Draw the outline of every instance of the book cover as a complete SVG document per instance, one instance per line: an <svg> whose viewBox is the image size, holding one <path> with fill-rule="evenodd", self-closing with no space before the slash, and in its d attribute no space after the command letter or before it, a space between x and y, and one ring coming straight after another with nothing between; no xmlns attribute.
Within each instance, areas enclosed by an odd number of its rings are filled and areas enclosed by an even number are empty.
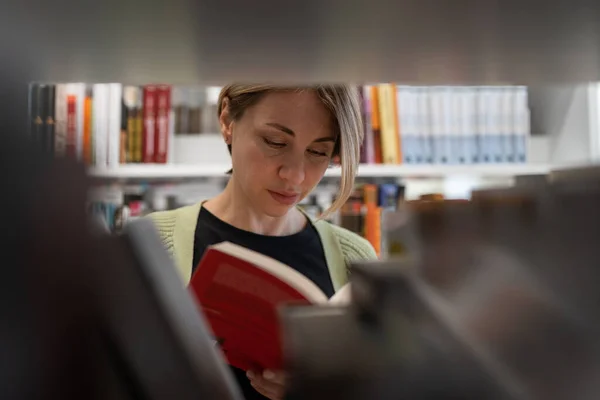
<svg viewBox="0 0 600 400"><path fill-rule="evenodd" d="M92 110L92 144L94 165L100 167L106 167L108 164L108 129L109 107L109 86L106 84L94 84L92 89L93 93Z"/></svg>
<svg viewBox="0 0 600 400"><path fill-rule="evenodd" d="M440 162L443 164L454 164L453 140L455 123L455 111L453 106L454 104L455 93L453 88L449 86L440 87L441 105L441 134L439 138L440 142Z"/></svg>
<svg viewBox="0 0 600 400"><path fill-rule="evenodd" d="M128 161L128 119L129 121L128 109L125 103L124 94L121 98L121 113L120 134L119 157L119 164L126 164Z"/></svg>
<svg viewBox="0 0 600 400"><path fill-rule="evenodd" d="M381 141L383 160L383 164L400 164L401 160L401 155L399 142L400 140L398 125L396 91L396 85L386 83L378 85L379 95L379 107L381 127Z"/></svg>
<svg viewBox="0 0 600 400"><path fill-rule="evenodd" d="M493 133L491 126L489 114L490 112L489 100L490 92L489 88L485 86L478 87L477 100L477 121L478 127L477 131L478 139L478 151L477 162L482 163L488 163L492 162L492 158L490 146L490 138Z"/></svg>
<svg viewBox="0 0 600 400"><path fill-rule="evenodd" d="M66 155L71 158L77 158L77 97L74 95L67 95L67 128Z"/></svg>
<svg viewBox="0 0 600 400"><path fill-rule="evenodd" d="M156 125L156 86L152 85L147 85L143 87L143 106L142 110L143 114L143 129L142 140L143 148L141 161L144 163L153 163L155 155Z"/></svg>
<svg viewBox="0 0 600 400"><path fill-rule="evenodd" d="M109 167L115 167L119 165L120 161L121 130L122 94L122 85L119 83L110 83L108 86L108 138L107 162Z"/></svg>
<svg viewBox="0 0 600 400"><path fill-rule="evenodd" d="M502 120L502 106L503 88L499 86L490 87L490 93L488 98L490 102L488 110L488 117L491 124L487 127L492 132L488 131L490 143L490 151L491 155L490 158L492 163L502 163L504 158L503 145Z"/></svg>
<svg viewBox="0 0 600 400"><path fill-rule="evenodd" d="M126 159L127 163L138 163L142 161L142 138L143 132L142 89L139 87L130 85L123 88L123 98L126 110L127 126L127 131L126 135L127 139L126 150Z"/></svg>
<svg viewBox="0 0 600 400"><path fill-rule="evenodd" d="M85 165L93 165L93 154L92 131L92 108L93 104L92 91L90 90L86 90L86 95L84 101L84 113L83 136L83 158Z"/></svg>
<svg viewBox="0 0 600 400"><path fill-rule="evenodd" d="M444 118L443 95L443 90L439 87L431 87L429 90L430 114L430 126L432 149L432 153L433 163L438 164L446 164L444 142Z"/></svg>
<svg viewBox="0 0 600 400"><path fill-rule="evenodd" d="M430 90L428 87L424 86L419 88L417 95L417 119L418 135L420 139L422 152L421 158L423 163L428 164L434 164L434 156L431 115Z"/></svg>
<svg viewBox="0 0 600 400"><path fill-rule="evenodd" d="M478 157L477 125L477 88L467 87L463 96L463 106L462 110L463 114L463 133L465 147L464 151L466 164L472 164L477 163Z"/></svg>
<svg viewBox="0 0 600 400"><path fill-rule="evenodd" d="M67 156L71 157L81 162L83 156L84 130L84 105L86 93L86 83L66 83L67 109L67 120L66 142Z"/></svg>
<svg viewBox="0 0 600 400"><path fill-rule="evenodd" d="M44 94L45 101L44 102L44 111L43 115L44 121L44 131L43 146L44 152L50 154L54 154L55 107L55 85L50 84L46 86L46 90Z"/></svg>
<svg viewBox="0 0 600 400"><path fill-rule="evenodd" d="M398 85L396 89L396 95L397 99L396 104L396 110L398 121L398 126L402 128L398 130L398 137L399 145L402 149L403 153L403 159L400 161L408 164L412 164L416 163L415 143L416 139L414 133L414 128L411 102L410 104L412 93L410 87L405 85Z"/></svg>
<svg viewBox="0 0 600 400"><path fill-rule="evenodd" d="M417 164L421 164L425 163L424 136L424 131L420 125L420 111L419 107L420 91L419 87L410 86L406 95L406 99L409 118L409 126L404 128L403 134L406 135L406 130L409 128L412 139L412 153L413 163ZM406 155L407 150L405 145L403 143L403 151Z"/></svg>
<svg viewBox="0 0 600 400"><path fill-rule="evenodd" d="M190 282L189 286L211 328L212 333L228 363L233 366L245 370L282 369L283 365L282 343L279 322L279 307L288 304L329 304L349 301L349 290L342 289L330 300L315 284L302 274L270 257L229 242L223 242L207 248Z"/></svg>
<svg viewBox="0 0 600 400"><path fill-rule="evenodd" d="M373 134L374 160L375 164L382 164L383 162L382 140L381 137L381 126L380 111L379 102L380 104L379 95L379 89L377 85L370 85L370 97L369 95L371 110L371 127Z"/></svg>
<svg viewBox="0 0 600 400"><path fill-rule="evenodd" d="M55 88L55 109L54 118L55 122L54 133L54 152L56 156L61 157L66 156L67 130L67 90L66 92L67 85L63 83L58 83Z"/></svg>
<svg viewBox="0 0 600 400"><path fill-rule="evenodd" d="M29 122L29 135L34 141L38 140L41 129L43 122L41 116L41 103L42 93L41 85L36 83L31 83L29 86L29 98L28 96L29 106L28 114Z"/></svg>
<svg viewBox="0 0 600 400"><path fill-rule="evenodd" d="M167 85L159 85L156 89L156 98L155 143L154 147L155 151L154 158L154 162L163 164L167 162L169 142L169 124L171 105L171 87Z"/></svg>
<svg viewBox="0 0 600 400"><path fill-rule="evenodd" d="M367 114L366 109L366 103L363 91L361 86L357 86L357 90L359 98L360 110L362 122L363 134L363 140L360 146L360 150L359 161L361 165L367 162L366 135L367 131L366 118Z"/></svg>
<svg viewBox="0 0 600 400"><path fill-rule="evenodd" d="M526 86L519 86L515 88L514 99L514 106L515 108L513 112L514 124L513 130L515 131L513 147L515 154L515 162L520 163L527 163L528 144L530 133L530 112L528 104L528 94Z"/></svg>

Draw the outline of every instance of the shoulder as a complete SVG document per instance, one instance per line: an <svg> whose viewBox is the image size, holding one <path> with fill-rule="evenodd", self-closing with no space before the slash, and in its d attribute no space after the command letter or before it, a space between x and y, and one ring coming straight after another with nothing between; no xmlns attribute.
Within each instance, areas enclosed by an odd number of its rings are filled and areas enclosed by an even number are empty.
<svg viewBox="0 0 600 400"><path fill-rule="evenodd" d="M173 210L153 212L144 217L152 221L163 243L171 253L174 245L174 234L177 218L177 209Z"/></svg>
<svg viewBox="0 0 600 400"><path fill-rule="evenodd" d="M320 220L315 223L320 225L322 229L328 230L338 243L346 261L372 260L377 258L377 256L374 248L368 240L357 234L347 229L323 220Z"/></svg>
<svg viewBox="0 0 600 400"><path fill-rule="evenodd" d="M196 221L200 207L197 203L190 206L186 206L171 210L152 212L145 217L152 221L158 233L165 245L170 250L172 250L174 243L176 230L182 231L180 230L188 231L187 227L195 227Z"/></svg>

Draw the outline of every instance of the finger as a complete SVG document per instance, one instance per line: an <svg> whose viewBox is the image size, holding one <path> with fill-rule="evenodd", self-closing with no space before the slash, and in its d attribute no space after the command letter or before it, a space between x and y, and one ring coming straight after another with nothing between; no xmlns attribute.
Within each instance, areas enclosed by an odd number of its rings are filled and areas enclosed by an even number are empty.
<svg viewBox="0 0 600 400"><path fill-rule="evenodd" d="M263 378L270 382L278 384L284 386L286 382L286 375L285 373L281 371L265 370L263 373Z"/></svg>
<svg viewBox="0 0 600 400"><path fill-rule="evenodd" d="M269 386L262 385L255 381L251 381L251 386L258 392L264 396L271 400L283 400L283 391L282 387L277 388L273 388Z"/></svg>
<svg viewBox="0 0 600 400"><path fill-rule="evenodd" d="M266 379L260 374L258 374L252 371L248 371L247 375L250 380L251 385L258 391L262 394L272 399L282 398L285 391L284 386L278 383L272 382Z"/></svg>

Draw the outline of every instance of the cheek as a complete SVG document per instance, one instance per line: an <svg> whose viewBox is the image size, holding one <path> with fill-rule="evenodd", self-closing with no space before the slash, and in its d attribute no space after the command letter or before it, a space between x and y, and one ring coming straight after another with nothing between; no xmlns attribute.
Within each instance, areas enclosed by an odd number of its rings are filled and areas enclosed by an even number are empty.
<svg viewBox="0 0 600 400"><path fill-rule="evenodd" d="M326 163L315 165L308 163L307 162L305 170L305 179L304 184L305 192L311 191L321 180L327 169L328 164Z"/></svg>
<svg viewBox="0 0 600 400"><path fill-rule="evenodd" d="M235 168L244 176L256 183L262 182L272 176L274 172L276 173L278 165L276 159L266 156L261 148L253 143L249 143L236 155L235 163L236 162Z"/></svg>

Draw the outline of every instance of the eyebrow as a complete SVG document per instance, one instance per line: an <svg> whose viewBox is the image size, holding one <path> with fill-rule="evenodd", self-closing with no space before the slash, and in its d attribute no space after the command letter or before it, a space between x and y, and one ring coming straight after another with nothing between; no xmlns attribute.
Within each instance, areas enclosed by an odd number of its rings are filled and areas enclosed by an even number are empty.
<svg viewBox="0 0 600 400"><path fill-rule="evenodd" d="M294 137L295 137L295 132L291 129L283 125L273 122L269 122L265 124L279 130L285 133ZM314 141L315 142L334 142L337 140L333 137L329 136L326 137L319 138Z"/></svg>

